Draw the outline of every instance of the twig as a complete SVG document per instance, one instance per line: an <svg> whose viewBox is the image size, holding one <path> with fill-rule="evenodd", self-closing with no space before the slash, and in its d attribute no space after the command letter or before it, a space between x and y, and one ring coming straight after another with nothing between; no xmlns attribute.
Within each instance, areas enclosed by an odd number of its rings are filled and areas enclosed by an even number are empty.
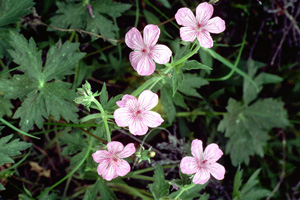
<svg viewBox="0 0 300 200"><path fill-rule="evenodd" d="M90 32L80 29L67 29L61 28L46 24L41 21L39 21L39 24L53 29L65 32L75 32L82 33L97 37L97 38L101 38L112 42L116 42L117 43L123 41L121 40L117 40L108 38L94 33Z"/></svg>
<svg viewBox="0 0 300 200"><path fill-rule="evenodd" d="M266 20L264 19L261 24L257 33L253 44L250 51L248 58L248 60L252 59L252 55L255 47L258 41L258 39L263 28L265 24Z"/></svg>
<svg viewBox="0 0 300 200"><path fill-rule="evenodd" d="M282 161L282 169L280 177L280 179L277 184L273 190L266 199L266 200L270 200L272 197L277 191L280 187L280 186L282 183L285 176L285 172L286 156L286 143L285 134L283 130L280 131L280 132L282 136L282 154L283 152Z"/></svg>

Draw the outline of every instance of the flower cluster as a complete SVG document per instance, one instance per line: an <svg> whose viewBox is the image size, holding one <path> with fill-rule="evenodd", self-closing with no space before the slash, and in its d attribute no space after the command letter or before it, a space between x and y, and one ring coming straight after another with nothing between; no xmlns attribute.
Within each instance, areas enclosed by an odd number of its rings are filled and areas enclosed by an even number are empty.
<svg viewBox="0 0 300 200"><path fill-rule="evenodd" d="M133 50L129 55L130 62L134 70L141 76L148 76L155 72L156 64L165 64L169 62L173 52L165 45L157 44L160 33L159 26L150 24L145 26L142 37L141 33L136 28L132 28L125 34L125 42L127 46ZM120 127L128 127L130 133L137 136L144 135L148 132L149 127L154 128L160 126L164 121L158 112L150 111L159 103L158 95L149 90L144 90L137 98L127 94L119 101L115 103L120 107L114 111L114 117L116 124ZM183 41L192 42L197 38L200 45L205 48L211 48L214 43L209 33L222 33L225 29L225 22L219 17L211 18L213 13L213 6L207 3L200 3L196 9L196 18L190 9L186 8L182 8L177 11L175 18L178 24L184 26L180 28L180 36ZM194 139L191 145L192 156L184 157L181 161L180 166L182 173L193 175L193 183L198 184L204 184L209 180L210 174L218 180L223 179L225 174L225 168L216 162L223 154L217 144L209 144L203 153L202 140ZM119 176L125 176L130 170L130 164L122 158L130 157L136 150L132 142L124 147L122 143L114 141L107 144L107 150L98 150L92 155L95 162L99 164L97 170L99 175L109 181ZM150 160L150 149L139 152L137 156L142 160ZM91 95L84 95L85 100Z"/></svg>

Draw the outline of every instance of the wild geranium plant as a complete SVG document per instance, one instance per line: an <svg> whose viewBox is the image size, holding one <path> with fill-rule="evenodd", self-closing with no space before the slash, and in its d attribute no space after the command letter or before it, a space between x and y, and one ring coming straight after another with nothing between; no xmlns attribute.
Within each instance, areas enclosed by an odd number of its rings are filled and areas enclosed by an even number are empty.
<svg viewBox="0 0 300 200"><path fill-rule="evenodd" d="M149 1L136 1L135 5L112 0L54 1L45 1L45 5L37 1L35 8L33 0L2 0L0 7L0 54L2 70L0 74L0 130L2 134L0 140L0 190L7 190L2 197L9 199L82 199L86 200L103 199L138 199L149 200L172 199L179 200L231 198L236 200L270 198L277 192L264 189L258 176L261 169L249 169L246 176L251 177L242 185L243 169L256 159L260 159L259 167L275 161L273 149L279 146L278 141L269 142L272 128L277 128L278 134L271 137L282 135L283 163L286 157L286 141L284 131L289 124L283 101L272 98L259 98L265 84L279 84L283 78L260 70L265 65L253 60L249 55L242 63L242 54L247 42L247 31L242 38L237 45L238 36L231 45L227 26L233 28L221 2L214 13L212 1L194 5L195 1L184 2L185 6L195 5L174 10L171 1L166 0L153 3ZM38 26L47 26L46 32L50 39L46 42ZM27 36L30 29L34 33L30 39L19 33L23 29ZM228 54L224 49L228 46L239 49ZM164 6L170 12L167 16L156 5ZM232 71L220 78L211 78L227 72L227 67ZM247 9L247 6L232 4L233 8ZM49 25L40 20L50 16ZM263 169L264 174L275 174L269 169ZM22 192L17 195L10 192L16 188ZM15 177L21 184L7 180ZM175 2L173 6L178 8L181 2ZM216 81L226 81L221 84L213 85ZM20 134L13 137L12 129ZM238 100L230 98L243 94ZM269 145L273 147L271 152L266 149ZM263 158L268 153L267 163ZM47 9L58 9L48 13ZM270 182L276 182L273 175ZM45 183L38 183L46 178ZM248 51L254 52L249 46ZM42 6L45 10L38 10Z"/></svg>

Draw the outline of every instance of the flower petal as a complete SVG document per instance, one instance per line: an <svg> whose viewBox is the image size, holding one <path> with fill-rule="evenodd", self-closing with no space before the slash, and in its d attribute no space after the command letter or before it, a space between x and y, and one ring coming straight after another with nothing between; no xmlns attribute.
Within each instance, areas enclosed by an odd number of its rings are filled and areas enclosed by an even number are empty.
<svg viewBox="0 0 300 200"><path fill-rule="evenodd" d="M154 72L155 68L155 64L151 57L149 55L145 55L145 53L141 58L141 59L138 63L136 70L138 74L142 76L146 76L150 75Z"/></svg>
<svg viewBox="0 0 300 200"><path fill-rule="evenodd" d="M158 103L158 95L149 90L147 90L143 91L139 96L138 99L138 103L141 109L145 110L149 110L155 107Z"/></svg>
<svg viewBox="0 0 300 200"><path fill-rule="evenodd" d="M124 146L121 142L115 141L111 141L113 142L109 142L107 145L107 148L110 154L112 155L116 155L120 152L123 151L124 147Z"/></svg>
<svg viewBox="0 0 300 200"><path fill-rule="evenodd" d="M124 148L123 151L122 151L116 155L120 158L126 158L130 156L136 152L136 151L135 147L133 143L131 143L127 144Z"/></svg>
<svg viewBox="0 0 300 200"><path fill-rule="evenodd" d="M114 113L114 117L116 124L120 127L125 127L129 125L132 121L134 116L133 115L129 108L125 107L126 108L120 108L115 110Z"/></svg>
<svg viewBox="0 0 300 200"><path fill-rule="evenodd" d="M110 157L109 153L105 150L100 150L96 151L96 152L92 154L93 159L96 163L100 163L104 160L109 159Z"/></svg>
<svg viewBox="0 0 300 200"><path fill-rule="evenodd" d="M160 34L160 30L158 26L156 25L150 24L146 26L145 27L143 32L143 36L144 42L147 48L154 46L157 42Z"/></svg>
<svg viewBox="0 0 300 200"><path fill-rule="evenodd" d="M110 165L102 174L103 179L105 179L105 180L109 181L117 177L118 176L117 171L117 166L115 162L114 164L110 164Z"/></svg>
<svg viewBox="0 0 300 200"><path fill-rule="evenodd" d="M187 174L193 174L197 172L198 170L198 166L197 161L194 157L188 156L186 157L185 157L181 160L180 164L180 168L182 172L182 173Z"/></svg>
<svg viewBox="0 0 300 200"><path fill-rule="evenodd" d="M105 173L109 164L110 164L110 160L108 158L107 160L104 160L98 165L97 170L98 174L101 175Z"/></svg>
<svg viewBox="0 0 300 200"><path fill-rule="evenodd" d="M212 5L206 2L199 4L196 9L196 16L197 22L201 25L205 25L211 17L213 13L214 9Z"/></svg>
<svg viewBox="0 0 300 200"><path fill-rule="evenodd" d="M125 42L128 47L135 50L140 50L144 48L144 43L140 32L134 27L132 28L126 33L125 38Z"/></svg>
<svg viewBox="0 0 300 200"><path fill-rule="evenodd" d="M165 45L156 45L151 49L150 54L151 57L156 63L160 64L164 64L170 61L170 58L172 54L172 51Z"/></svg>
<svg viewBox="0 0 300 200"><path fill-rule="evenodd" d="M192 11L188 8L180 8L175 15L175 18L178 24L183 26L190 27L197 27L197 22L195 17Z"/></svg>
<svg viewBox="0 0 300 200"><path fill-rule="evenodd" d="M197 38L201 46L207 48L211 48L213 45L213 41L208 31L206 30L201 30L203 31L199 32Z"/></svg>
<svg viewBox="0 0 300 200"><path fill-rule="evenodd" d="M146 126L141 118L142 117L136 117L136 119L135 117L130 125L129 123L129 131L134 135L143 135L147 133L148 129L148 127Z"/></svg>
<svg viewBox="0 0 300 200"><path fill-rule="evenodd" d="M180 30L180 38L184 41L190 42L194 41L197 35L197 30L196 32L195 28L191 27L181 27Z"/></svg>
<svg viewBox="0 0 300 200"><path fill-rule="evenodd" d="M220 180L224 179L225 171L225 170L224 166L223 166L218 163L215 163L211 165L207 165L206 168L209 172L210 174L211 172L212 176L218 180Z"/></svg>
<svg viewBox="0 0 300 200"><path fill-rule="evenodd" d="M145 53L143 53L140 51L132 51L129 55L129 59L131 64L135 71L137 70L138 63L139 63L142 58L144 54Z"/></svg>
<svg viewBox="0 0 300 200"><path fill-rule="evenodd" d="M196 184L205 184L210 178L210 174L206 169L202 168L200 168L198 172L195 175L193 179L193 183Z"/></svg>
<svg viewBox="0 0 300 200"><path fill-rule="evenodd" d="M206 147L203 155L205 160L206 160L210 163L216 162L223 154L222 150L221 150L217 144L213 143L211 144L210 144Z"/></svg>
<svg viewBox="0 0 300 200"><path fill-rule="evenodd" d="M197 139L195 139L192 141L191 148L191 152L192 154L198 162L200 161L202 157L203 151L202 141Z"/></svg>
<svg viewBox="0 0 300 200"><path fill-rule="evenodd" d="M149 127L154 128L160 126L163 121L164 121L161 117L161 115L153 111L148 111L144 112L142 117L145 124Z"/></svg>
<svg viewBox="0 0 300 200"><path fill-rule="evenodd" d="M130 172L131 168L128 162L123 159L118 159L118 164L116 166L116 172L118 175L119 176L124 176L128 173Z"/></svg>
<svg viewBox="0 0 300 200"><path fill-rule="evenodd" d="M211 19L210 19L207 24L202 28L205 29L211 33L216 33L216 34L220 33L224 31L226 27L225 26L225 21L219 17L215 17Z"/></svg>
<svg viewBox="0 0 300 200"><path fill-rule="evenodd" d="M123 96L121 100L116 102L117 105L121 108L127 107L126 106L126 104L128 100L132 99L136 99L134 96L126 94L126 95Z"/></svg>

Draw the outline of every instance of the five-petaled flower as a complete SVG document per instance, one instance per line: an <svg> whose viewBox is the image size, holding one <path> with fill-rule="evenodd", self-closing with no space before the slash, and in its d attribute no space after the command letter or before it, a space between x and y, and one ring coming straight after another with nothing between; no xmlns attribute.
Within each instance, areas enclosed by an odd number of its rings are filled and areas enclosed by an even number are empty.
<svg viewBox="0 0 300 200"><path fill-rule="evenodd" d="M128 173L129 173L131 169L129 163L123 159L121 158L125 158L131 156L136 150L133 143L129 143L124 147L122 143L115 141L107 143L107 147L108 151L104 150L99 150L92 154L92 156L95 162L99 164L97 170L99 175L100 175L105 179L109 181L117 177L118 176L124 176Z"/></svg>
<svg viewBox="0 0 300 200"><path fill-rule="evenodd" d="M159 64L164 64L169 62L172 52L166 45L156 44L158 40L160 34L160 30L157 25L149 25L145 26L143 33L143 39L140 33L137 29L133 27L126 33L125 38L125 42L129 48L133 49L134 51L130 53L129 57L131 65L133 66L134 70L136 70L138 74L144 76L151 75L155 69L155 65L154 61Z"/></svg>
<svg viewBox="0 0 300 200"><path fill-rule="evenodd" d="M208 145L203 153L203 150L202 141L197 139L196 139L192 141L191 148L191 152L193 156L194 157L188 156L183 158L180 163L180 166L182 173L187 174L195 174L193 178L193 183L196 184L205 184L210 178L210 174L218 180L220 180L224 179L225 172L225 168L221 165L215 162L223 155L223 153L221 149L220 150L218 145L213 143Z"/></svg>
<svg viewBox="0 0 300 200"><path fill-rule="evenodd" d="M222 33L225 29L225 21L218 17L211 18L213 13L214 9L212 5L205 2L198 5L196 9L196 18L192 11L188 8L180 8L175 15L175 18L178 24L184 26L180 28L180 35L181 39L185 41L190 42L194 41L197 36L198 42L199 40L200 45L206 48L211 48L213 45L213 41L209 33Z"/></svg>
<svg viewBox="0 0 300 200"><path fill-rule="evenodd" d="M129 131L134 135L144 135L148 131L148 127L154 128L160 126L163 121L164 121L159 114L153 111L149 111L153 108L158 104L158 95L154 93L149 90L144 90L139 96L138 101L134 96L130 95L124 95L121 101L116 102L119 107L121 107L114 111L114 116L116 124L121 127L129 127Z"/></svg>

